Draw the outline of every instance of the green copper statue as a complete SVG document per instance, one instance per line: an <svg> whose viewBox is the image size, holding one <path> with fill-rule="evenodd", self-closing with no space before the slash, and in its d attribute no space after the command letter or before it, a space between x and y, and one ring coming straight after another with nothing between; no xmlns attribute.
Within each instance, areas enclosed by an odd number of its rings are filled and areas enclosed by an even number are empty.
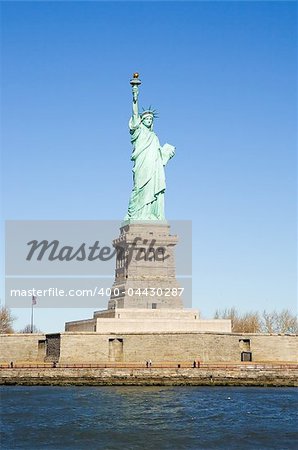
<svg viewBox="0 0 298 450"><path fill-rule="evenodd" d="M138 96L139 92L138 87L141 83L139 79L139 74L135 73L131 81L133 97L133 107L132 116L129 122L130 131L133 148L131 159L134 163L133 170L133 188L129 203L128 210L125 220L133 221L134 220L165 220L164 207L164 196L166 187L164 167L167 163L175 154L175 147L168 144L161 146L158 138L153 129L153 121L155 117L155 113L150 109L139 113L138 102Z"/></svg>

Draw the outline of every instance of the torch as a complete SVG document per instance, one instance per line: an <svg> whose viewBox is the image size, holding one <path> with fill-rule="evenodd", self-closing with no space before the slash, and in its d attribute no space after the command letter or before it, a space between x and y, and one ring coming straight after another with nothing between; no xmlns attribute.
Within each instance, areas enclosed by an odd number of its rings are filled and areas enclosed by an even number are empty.
<svg viewBox="0 0 298 450"><path fill-rule="evenodd" d="M132 87L133 97L134 103L138 102L137 101L138 95L138 86L141 85L141 81L139 78L139 73L135 72L133 75L133 77L130 81L130 83Z"/></svg>

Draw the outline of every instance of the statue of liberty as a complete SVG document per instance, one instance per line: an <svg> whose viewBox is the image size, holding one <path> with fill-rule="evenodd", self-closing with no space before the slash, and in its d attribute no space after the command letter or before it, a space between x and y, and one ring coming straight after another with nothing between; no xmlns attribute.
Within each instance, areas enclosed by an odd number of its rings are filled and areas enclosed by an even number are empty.
<svg viewBox="0 0 298 450"><path fill-rule="evenodd" d="M153 129L153 122L156 115L154 110L148 109L139 114L138 99L138 86L142 83L139 79L139 74L135 73L131 81L133 97L133 103L132 116L129 122L130 131L133 148L131 159L134 163L133 170L133 187L125 220L131 221L136 220L165 220L164 207L164 197L166 188L164 167L167 163L175 154L175 147L168 144L161 146L158 138Z"/></svg>

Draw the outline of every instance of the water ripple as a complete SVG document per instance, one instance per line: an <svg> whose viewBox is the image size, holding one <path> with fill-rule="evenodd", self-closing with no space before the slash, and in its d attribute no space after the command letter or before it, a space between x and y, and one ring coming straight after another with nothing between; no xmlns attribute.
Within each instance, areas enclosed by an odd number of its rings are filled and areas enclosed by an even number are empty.
<svg viewBox="0 0 298 450"><path fill-rule="evenodd" d="M297 443L298 435L296 431L298 419L297 412L297 390L292 388L188 387L82 387L4 387L0 388L2 408L2 448L6 450L15 449L31 449L80 450L85 448L111 450L124 449L149 450L154 449L175 450L220 449L235 450L276 449L285 450L295 448Z"/></svg>

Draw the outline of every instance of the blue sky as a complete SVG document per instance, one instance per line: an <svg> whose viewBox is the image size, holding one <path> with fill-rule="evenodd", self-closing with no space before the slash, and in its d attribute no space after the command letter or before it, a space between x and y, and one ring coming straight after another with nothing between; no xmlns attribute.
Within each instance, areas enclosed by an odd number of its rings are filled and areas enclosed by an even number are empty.
<svg viewBox="0 0 298 450"><path fill-rule="evenodd" d="M129 80L134 71L138 71L142 80L140 104L147 108L151 104L160 112L154 128L162 143L168 142L176 146L176 156L167 167L166 215L168 219L191 219L193 223L193 306L200 309L204 317L212 317L215 309L236 306L240 311L287 308L296 311L296 182L297 60L296 3L290 2L2 2L2 119L3 219L115 219L121 221L125 214L132 185L130 156L131 150L127 124L131 110L131 91ZM36 325L45 331L59 331L65 321L90 316L91 310L44 310L36 308ZM17 329L29 322L29 310L15 310Z"/></svg>

